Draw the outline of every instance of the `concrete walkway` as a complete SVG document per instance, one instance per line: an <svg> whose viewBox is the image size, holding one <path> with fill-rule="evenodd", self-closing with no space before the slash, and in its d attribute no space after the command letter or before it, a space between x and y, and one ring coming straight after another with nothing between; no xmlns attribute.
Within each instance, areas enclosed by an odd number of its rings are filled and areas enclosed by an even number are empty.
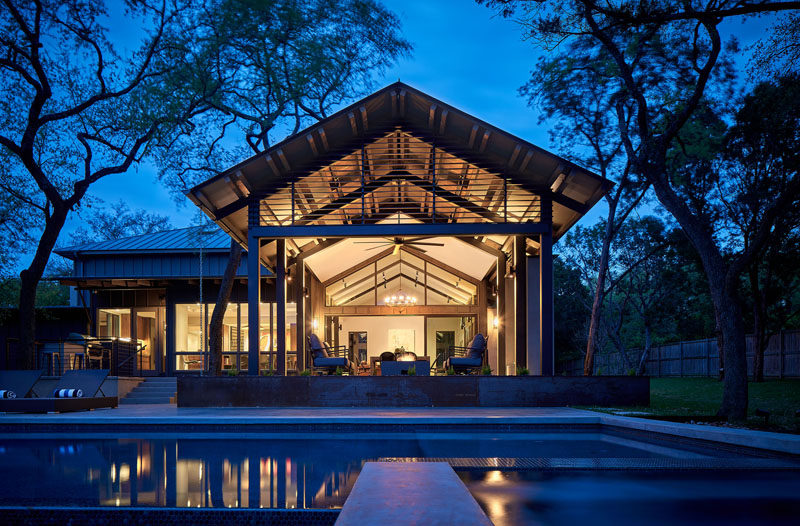
<svg viewBox="0 0 800 526"><path fill-rule="evenodd" d="M800 455L800 435L777 433L703 425L686 424L614 415L570 408L429 408L425 407L401 408L179 408L174 405L133 405L110 409L58 414L0 414L0 428L13 433L18 425L21 431L32 431L39 426L53 428L64 426L64 430L90 432L94 426L123 426L148 431L159 431L160 426L188 426L194 431L203 431L202 426L213 426L213 431L229 425L239 431L277 425L312 426L405 425L409 426L510 425L540 425L545 426L598 425L705 440L790 454Z"/></svg>
<svg viewBox="0 0 800 526"><path fill-rule="evenodd" d="M366 462L334 526L353 526L374 525L387 526L410 525L439 526L492 526L492 523L450 466L446 463L391 463Z"/></svg>

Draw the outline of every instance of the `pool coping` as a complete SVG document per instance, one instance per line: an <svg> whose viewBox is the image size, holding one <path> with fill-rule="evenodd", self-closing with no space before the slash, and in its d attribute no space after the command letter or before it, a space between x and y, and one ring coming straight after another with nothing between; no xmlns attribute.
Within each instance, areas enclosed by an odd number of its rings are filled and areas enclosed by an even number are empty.
<svg viewBox="0 0 800 526"><path fill-rule="evenodd" d="M167 428L202 431L205 427L220 431L226 429L245 431L272 426L308 430L353 427L354 432L359 427L420 427L497 426L504 429L516 426L577 426L596 425L719 443L792 455L800 455L800 435L682 423L615 415L566 407L552 408L416 408L412 409L382 408L285 408L266 410L239 408L216 408L188 409L171 407L156 409L150 415L144 406L140 406L141 415L118 409L66 414L27 415L6 414L0 416L0 428L7 432L29 433L38 428L47 431L67 430L84 432L117 426L138 430L148 427L154 432Z"/></svg>

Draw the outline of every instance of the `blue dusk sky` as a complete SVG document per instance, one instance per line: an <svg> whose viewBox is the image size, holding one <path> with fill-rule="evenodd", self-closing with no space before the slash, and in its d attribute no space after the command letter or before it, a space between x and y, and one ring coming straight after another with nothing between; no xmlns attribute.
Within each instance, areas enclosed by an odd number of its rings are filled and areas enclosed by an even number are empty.
<svg viewBox="0 0 800 526"><path fill-rule="evenodd" d="M379 87L400 80L513 134L562 155L550 142L546 123L540 125L537 110L528 106L518 93L518 88L526 82L540 52L533 43L523 41L518 27L514 22L495 16L492 11L469 0L385 0L385 4L402 19L404 36L414 44L413 54L389 70L378 82ZM143 209L170 216L175 227L188 226L199 220L198 209L187 200L178 201L159 183L155 169L145 164L126 173L107 177L93 186L90 194L112 204L123 198L132 209ZM771 23L770 19L763 18L733 23L722 29L736 34L743 48L754 42ZM62 234L59 245L69 244L69 234L81 221L74 213ZM582 222L593 222L606 211L600 203ZM273 143L281 137L272 137Z"/></svg>

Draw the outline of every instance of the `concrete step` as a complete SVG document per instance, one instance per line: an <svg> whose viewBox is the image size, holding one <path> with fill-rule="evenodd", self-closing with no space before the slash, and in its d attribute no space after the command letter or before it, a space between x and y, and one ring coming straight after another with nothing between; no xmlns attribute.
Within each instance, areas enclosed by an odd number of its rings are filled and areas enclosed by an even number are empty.
<svg viewBox="0 0 800 526"><path fill-rule="evenodd" d="M120 404L167 404L172 403L176 395L177 387L177 382L175 377L148 377L130 392L124 398L120 400Z"/></svg>
<svg viewBox="0 0 800 526"><path fill-rule="evenodd" d="M171 398L157 397L146 397L130 398L126 397L119 401L120 405L135 404L167 404L171 403Z"/></svg>
<svg viewBox="0 0 800 526"><path fill-rule="evenodd" d="M166 400L177 395L174 393L139 393L126 396L125 399L130 399L151 398L158 398Z"/></svg>
<svg viewBox="0 0 800 526"><path fill-rule="evenodd" d="M176 388L167 386L162 387L160 386L143 386L141 385L134 388L131 392L141 392L164 393L170 393L174 394L176 392Z"/></svg>

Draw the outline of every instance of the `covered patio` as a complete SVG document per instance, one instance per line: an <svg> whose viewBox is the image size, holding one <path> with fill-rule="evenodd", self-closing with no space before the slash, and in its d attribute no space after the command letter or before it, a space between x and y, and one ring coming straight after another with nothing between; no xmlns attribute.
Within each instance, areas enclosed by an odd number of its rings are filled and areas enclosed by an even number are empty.
<svg viewBox="0 0 800 526"><path fill-rule="evenodd" d="M521 367L536 375L554 375L553 311L553 243L599 200L613 183L398 81L196 187L187 196L248 251L247 351L249 376L272 368L279 375L311 368L307 339L313 333L333 347L342 346L362 374L374 374L382 353L402 350L428 362L435 370L442 365L450 347L466 346L477 333L488 337L485 362L496 375L514 374ZM265 302L275 302L275 326L292 330L263 330ZM287 324L287 312L296 319ZM262 277L262 267L271 273Z"/></svg>

